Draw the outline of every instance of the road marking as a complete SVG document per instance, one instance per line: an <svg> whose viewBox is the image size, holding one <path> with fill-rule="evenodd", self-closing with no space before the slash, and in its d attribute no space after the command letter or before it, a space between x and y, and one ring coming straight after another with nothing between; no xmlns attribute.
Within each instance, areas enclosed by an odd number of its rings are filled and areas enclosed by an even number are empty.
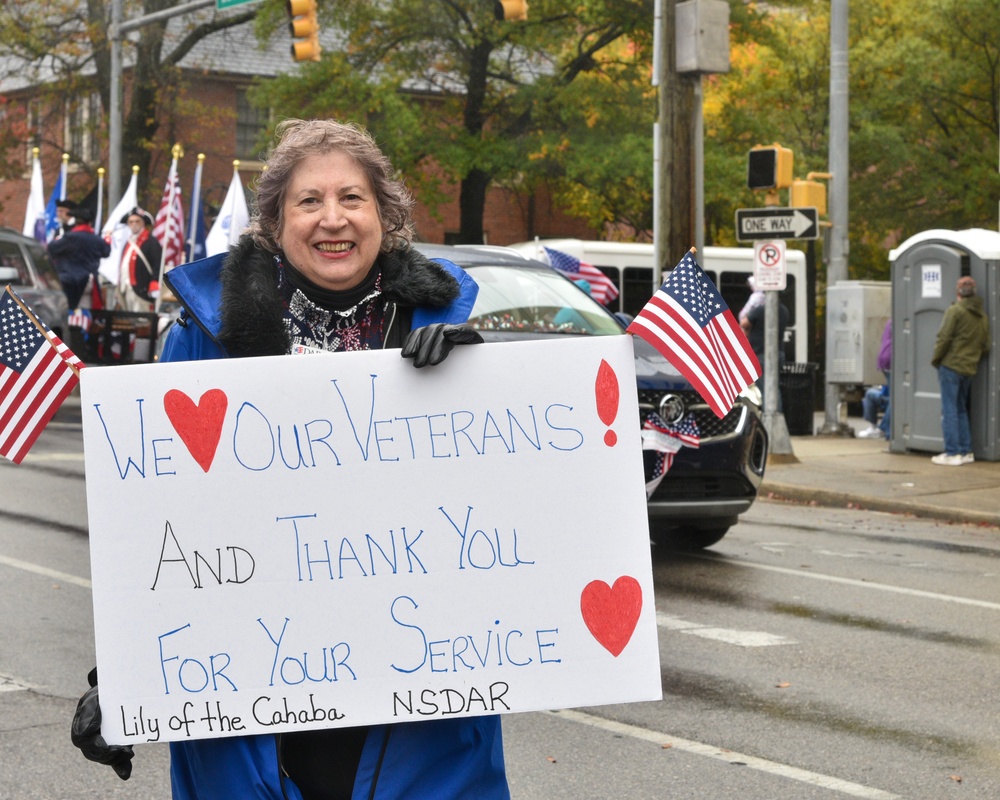
<svg viewBox="0 0 1000 800"><path fill-rule="evenodd" d="M90 580L47 568L43 566L11 557L0 555L0 564L6 565L15 568L41 575L66 583L74 584L89 589L93 588Z"/></svg>
<svg viewBox="0 0 1000 800"><path fill-rule="evenodd" d="M848 781L702 743L684 739L672 735L606 719L575 710L562 710L545 712L561 718L610 732L661 745L669 745L671 750L678 750L720 760L731 764L743 766L780 777L843 793L868 800L901 800L899 795Z"/></svg>
<svg viewBox="0 0 1000 800"><path fill-rule="evenodd" d="M758 631L746 631L714 627L686 621L677 617L657 612L656 617L657 626L670 630L693 635L708 639L744 647L758 647L791 644L797 643L793 640L782 636Z"/></svg>
<svg viewBox="0 0 1000 800"><path fill-rule="evenodd" d="M7 692L27 690L31 685L22 682L8 675L0 674L0 692Z"/></svg>
<svg viewBox="0 0 1000 800"><path fill-rule="evenodd" d="M863 588L924 598L1000 611L1000 603L991 602L884 584L847 578L826 574L743 561L736 559L727 559L727 565L734 565L782 574ZM711 561L718 561L718 557L691 554L690 557Z"/></svg>
<svg viewBox="0 0 1000 800"><path fill-rule="evenodd" d="M29 463L48 461L59 461L80 462L84 461L84 454L80 453L57 452L51 453L41 453L30 455L25 458L25 463Z"/></svg>

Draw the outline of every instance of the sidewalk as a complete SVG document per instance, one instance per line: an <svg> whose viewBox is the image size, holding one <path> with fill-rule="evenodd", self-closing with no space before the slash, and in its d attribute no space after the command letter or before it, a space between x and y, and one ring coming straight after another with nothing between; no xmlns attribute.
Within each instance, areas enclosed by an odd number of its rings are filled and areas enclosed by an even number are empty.
<svg viewBox="0 0 1000 800"><path fill-rule="evenodd" d="M957 467L939 466L931 463L931 452L889 453L887 440L824 436L792 436L791 443L794 456L770 457L758 498L814 503L825 506L854 507L951 521L1000 526L1000 462L977 462ZM848 422L856 431L865 426L862 420L851 418ZM814 431L821 427L824 418L819 414Z"/></svg>

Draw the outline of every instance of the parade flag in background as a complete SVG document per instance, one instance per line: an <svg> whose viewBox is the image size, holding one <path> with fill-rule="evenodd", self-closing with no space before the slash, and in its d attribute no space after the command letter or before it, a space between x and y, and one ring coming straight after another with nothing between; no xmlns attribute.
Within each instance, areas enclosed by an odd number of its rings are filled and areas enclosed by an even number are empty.
<svg viewBox="0 0 1000 800"><path fill-rule="evenodd" d="M60 227L60 223L57 216L57 202L65 198L64 181L64 175L61 169L59 176L48 201L45 211L45 242L52 241L56 236Z"/></svg>
<svg viewBox="0 0 1000 800"><path fill-rule="evenodd" d="M23 231L23 235L33 238L42 243L46 241L45 233L46 225L46 206L43 188L43 181L38 148L33 148L33 158L30 185L30 191L27 203Z"/></svg>
<svg viewBox="0 0 1000 800"><path fill-rule="evenodd" d="M185 227L181 195L181 189L178 177L178 151L176 147L172 161L160 206L155 218L153 235L162 245L162 258L160 268L160 280L164 273L184 262L184 231Z"/></svg>
<svg viewBox="0 0 1000 800"><path fill-rule="evenodd" d="M205 154L199 154L191 196L191 206L190 223L188 229L188 238L186 243L187 253L187 261L194 261L206 257L206 237L201 189L203 166L205 158Z"/></svg>
<svg viewBox="0 0 1000 800"><path fill-rule="evenodd" d="M138 166L135 166L131 179L123 195L115 207L110 213L101 231L101 235L111 246L110 256L101 260L99 270L100 274L114 286L118 285L121 258L128 240L130 233L128 226L122 219L129 211L138 206L137 189Z"/></svg>
<svg viewBox="0 0 1000 800"><path fill-rule="evenodd" d="M599 302L605 305L613 301L618 296L619 292L611 279L596 267L581 261L573 256L547 247L543 247L544 255L543 259L555 269L567 277L574 280L585 279L590 283L592 296Z"/></svg>
<svg viewBox="0 0 1000 800"><path fill-rule="evenodd" d="M84 365L60 339L52 334L8 286L0 297L0 409L0 454L17 464L21 462L46 425L78 383L80 370Z"/></svg>
<svg viewBox="0 0 1000 800"><path fill-rule="evenodd" d="M240 236L249 225L249 214L245 194L238 170L238 162L234 162L234 170L232 180L220 211L206 239L206 254L210 256L227 252L229 247L237 243Z"/></svg>
<svg viewBox="0 0 1000 800"><path fill-rule="evenodd" d="M686 377L719 418L724 417L732 407L736 397L761 375L760 365L737 321L711 280L688 252L666 277L662 285L630 324L627 331L646 340Z"/></svg>

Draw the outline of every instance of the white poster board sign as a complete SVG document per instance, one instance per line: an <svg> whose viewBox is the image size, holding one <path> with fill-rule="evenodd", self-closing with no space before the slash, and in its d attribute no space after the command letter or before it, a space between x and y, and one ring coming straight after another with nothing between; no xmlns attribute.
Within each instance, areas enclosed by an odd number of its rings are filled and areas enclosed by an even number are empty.
<svg viewBox="0 0 1000 800"><path fill-rule="evenodd" d="M104 736L111 744L177 740L660 699L661 694L653 589L631 340L629 336L457 347L442 365L417 371L397 350L85 369L81 381L96 637Z"/></svg>

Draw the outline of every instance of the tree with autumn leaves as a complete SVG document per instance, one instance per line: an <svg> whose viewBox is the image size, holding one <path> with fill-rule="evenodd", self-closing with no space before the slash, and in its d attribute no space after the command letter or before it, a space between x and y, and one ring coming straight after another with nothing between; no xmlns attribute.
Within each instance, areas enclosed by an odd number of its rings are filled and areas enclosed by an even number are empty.
<svg viewBox="0 0 1000 800"><path fill-rule="evenodd" d="M850 166L850 275L854 278L889 279L888 250L912 235L927 229L996 228L1000 186L997 165L1000 101L1000 2L996 0L874 0L851 5L849 36ZM761 199L745 189L746 153L752 145L778 142L794 151L796 178L828 170L829 76L829 2L808 2L791 11L771 7L754 37L733 44L730 74L711 78L706 93L706 221L715 243L734 244L733 216L736 208L759 206Z"/></svg>
<svg viewBox="0 0 1000 800"><path fill-rule="evenodd" d="M96 91L100 99L100 115L75 114L78 125L83 125L104 144L102 151L106 152L107 130L106 119L110 108L111 64L109 33L111 18L111 0L4 0L0 13L0 88L11 83L36 87L30 115L24 103L12 101L0 92L0 148L16 139L22 145L43 131L63 129L62 117ZM122 186L126 184L133 165L138 165L142 174L148 174L154 137L161 128L172 132L173 118L164 110L178 107L184 86L177 64L205 37L251 21L256 13L251 4L234 13L192 17L183 22L180 36L166 38L167 19L148 24L127 37L122 56L129 67L130 77L123 122ZM125 20L175 7L177 0L122 0ZM23 170L23 163L6 148L0 161L17 174ZM85 168L94 167L84 153L69 152L71 160ZM64 140L48 143L65 150L72 150Z"/></svg>
<svg viewBox="0 0 1000 800"><path fill-rule="evenodd" d="M459 186L460 240L469 243L483 242L483 214L488 188L502 185L528 200L541 181L551 187L560 206L588 220L597 230L606 224L624 225L635 236L651 228L652 127L656 101L650 84L652 0L532 0L528 21L498 21L492 0L396 0L391 3L373 3L368 0L342 0L320 8L322 24L336 29L341 45L298 74L264 82L256 96L260 103L269 105L278 116L327 115L355 120L369 128L426 204L438 199L444 180ZM258 21L265 31L282 12L282 0L269 0Z"/></svg>

